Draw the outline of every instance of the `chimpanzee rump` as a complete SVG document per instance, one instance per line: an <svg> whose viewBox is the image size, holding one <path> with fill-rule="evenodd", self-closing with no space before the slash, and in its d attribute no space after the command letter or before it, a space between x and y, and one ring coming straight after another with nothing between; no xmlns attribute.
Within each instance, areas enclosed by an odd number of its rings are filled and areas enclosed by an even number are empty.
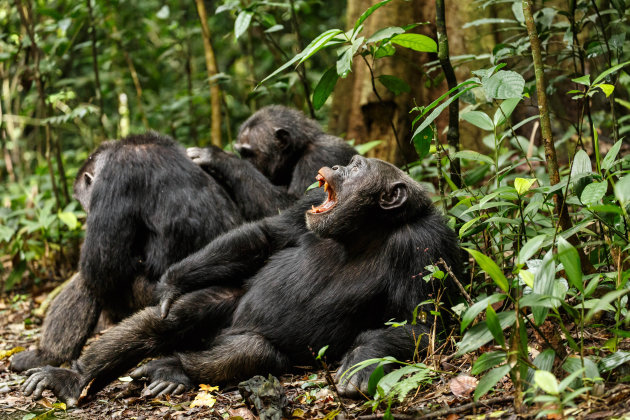
<svg viewBox="0 0 630 420"><path fill-rule="evenodd" d="M232 200L214 180L187 158L185 151L170 138L151 132L104 143L90 156L77 175L74 186L75 195L88 214L85 240L81 251L80 272L52 303L44 322L42 337L37 350L19 353L13 357L11 369L19 371L42 365L57 365L77 358L102 312L110 321L117 322L143 307L156 303L154 289L160 277L169 266L199 249L221 233L241 223L242 219Z"/></svg>
<svg viewBox="0 0 630 420"><path fill-rule="evenodd" d="M83 388L93 381L88 391L92 393L145 357L173 354L166 358L152 361L134 371L132 376L149 378L148 394L176 393L195 383L219 383L270 372L278 373L312 361L311 350L328 345L327 358L341 362L340 372L368 358L391 356L401 359L411 358L415 348L414 336L425 341L433 321L394 328L384 325L389 319L408 320L419 303L437 296L438 280L427 282L419 274L440 258L444 259L457 276L461 269L457 239L418 184L397 168L382 161L355 156L347 167L322 168L317 178L328 194L322 205L321 189L311 191L295 205L276 216L239 227L221 236L196 253L170 267L160 281L161 305L144 309L109 331L87 348L72 370L49 367L31 370L24 386L25 394L39 397L45 388L70 404L76 404ZM357 389L366 390L371 369L365 369L337 386L344 395L355 395Z"/></svg>
<svg viewBox="0 0 630 420"><path fill-rule="evenodd" d="M241 127L234 147L242 159L227 153L216 147L204 149L196 148L187 149L189 156L217 179L230 194L247 220L257 220L263 217L277 214L279 209L285 208L296 201L313 182L313 176L322 166L346 165L357 152L351 146L341 139L324 133L317 122L305 116L302 112L279 105L263 107L251 116Z"/></svg>

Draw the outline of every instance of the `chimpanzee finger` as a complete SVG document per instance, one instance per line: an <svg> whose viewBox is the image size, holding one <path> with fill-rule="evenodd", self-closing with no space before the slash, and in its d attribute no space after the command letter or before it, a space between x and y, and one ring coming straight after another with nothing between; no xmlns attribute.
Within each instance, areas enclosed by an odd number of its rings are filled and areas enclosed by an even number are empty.
<svg viewBox="0 0 630 420"><path fill-rule="evenodd" d="M164 319L168 316L169 312L174 300L174 296L173 295L169 293L162 298L160 302L160 311L162 319Z"/></svg>
<svg viewBox="0 0 630 420"><path fill-rule="evenodd" d="M169 385L169 382L163 381L155 381L150 384L143 392L143 396L156 396Z"/></svg>
<svg viewBox="0 0 630 420"><path fill-rule="evenodd" d="M140 379L148 376L148 373L146 368L146 364L137 368L130 373L129 376L135 379Z"/></svg>
<svg viewBox="0 0 630 420"><path fill-rule="evenodd" d="M177 388L178 384L176 383L171 383L169 382L167 387L162 390L161 391L157 396L169 395L173 394L173 391Z"/></svg>
<svg viewBox="0 0 630 420"><path fill-rule="evenodd" d="M23 386L23 391L25 395L32 395L34 399L39 399L44 391L48 385L48 381L46 376L41 374L35 374L30 376Z"/></svg>
<svg viewBox="0 0 630 420"><path fill-rule="evenodd" d="M187 387L183 384L179 384L176 388L172 393L172 395L177 395L181 394L185 391Z"/></svg>

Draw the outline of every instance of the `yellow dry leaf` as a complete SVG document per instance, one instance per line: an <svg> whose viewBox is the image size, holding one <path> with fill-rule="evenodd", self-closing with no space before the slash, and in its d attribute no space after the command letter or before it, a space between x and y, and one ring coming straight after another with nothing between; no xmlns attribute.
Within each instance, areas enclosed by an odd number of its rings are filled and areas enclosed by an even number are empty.
<svg viewBox="0 0 630 420"><path fill-rule="evenodd" d="M199 387L201 391L211 392L220 390L218 386L212 386L204 384L200 384Z"/></svg>
<svg viewBox="0 0 630 420"><path fill-rule="evenodd" d="M209 393L203 391L199 392L193 401L190 406L191 408L198 407L213 407L216 402L216 398Z"/></svg>
<svg viewBox="0 0 630 420"><path fill-rule="evenodd" d="M19 347L15 347L9 350L6 350L0 351L0 360L1 360L10 356L16 353L18 353L25 350L25 348L24 347L18 346Z"/></svg>

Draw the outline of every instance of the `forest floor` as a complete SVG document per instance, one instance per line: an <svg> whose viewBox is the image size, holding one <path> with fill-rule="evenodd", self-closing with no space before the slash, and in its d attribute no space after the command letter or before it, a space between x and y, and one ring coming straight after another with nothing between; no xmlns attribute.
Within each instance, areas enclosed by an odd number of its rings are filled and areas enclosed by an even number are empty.
<svg viewBox="0 0 630 420"><path fill-rule="evenodd" d="M41 399L35 401L18 390L25 377L9 370L8 352L16 347L33 348L39 335L41 321L30 314L44 299L44 292L33 299L27 295L0 298L0 419L40 420L54 418L91 419L203 419L256 419L255 409L248 407L235 386L215 390L203 385L199 388L174 397L149 398L140 396L145 383L123 377L115 381L79 408L66 409L47 390ZM477 380L465 374L472 360L464 357L454 362L441 363L444 372L434 379L432 384L421 389L406 400L404 404L391 407L394 418L441 418L451 420L459 418L534 418L539 410L531 406L526 414L514 415L512 384L506 377L496 385L495 391L476 404L472 402L472 393ZM371 419L383 418L384 408L382 404L374 413L365 400L338 399L327 383L324 370L303 370L299 373L280 377L288 403L283 418L348 418ZM579 418L599 419L620 418L630 419L630 384L617 384L605 383L605 392L602 396L576 399L576 406L564 414ZM592 333L594 341L606 340L606 331L602 329ZM630 349L630 340L625 345Z"/></svg>

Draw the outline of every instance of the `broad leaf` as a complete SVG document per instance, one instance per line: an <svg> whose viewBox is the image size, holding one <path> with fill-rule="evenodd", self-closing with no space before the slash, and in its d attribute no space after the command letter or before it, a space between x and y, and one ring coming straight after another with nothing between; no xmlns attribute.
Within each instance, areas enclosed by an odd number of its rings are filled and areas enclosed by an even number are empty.
<svg viewBox="0 0 630 420"><path fill-rule="evenodd" d="M485 255L473 249L465 248L466 251L470 253L479 265L492 279L503 291L507 292L509 289L509 285L507 280L501 269L497 266L495 262Z"/></svg>
<svg viewBox="0 0 630 420"><path fill-rule="evenodd" d="M543 370L537 370L534 375L534 380L535 384L545 392L549 394L556 395L559 393L558 382L554 375L550 372Z"/></svg>
<svg viewBox="0 0 630 420"><path fill-rule="evenodd" d="M378 42L392 37L395 35L404 33L406 31L399 27L393 26L395 27L389 27L383 28L379 30L369 37L365 42L366 44Z"/></svg>
<svg viewBox="0 0 630 420"><path fill-rule="evenodd" d="M520 103L521 99L520 97L514 97L516 98L511 98L503 101L495 113L493 121L495 126L499 126L505 123L506 120L510 117L518 103Z"/></svg>
<svg viewBox="0 0 630 420"><path fill-rule="evenodd" d="M253 14L251 11L244 11L239 13L235 21L234 30L235 35L235 39L237 39L241 36L246 32L250 25Z"/></svg>
<svg viewBox="0 0 630 420"><path fill-rule="evenodd" d="M533 292L541 296L553 296L555 273L555 264L552 252L549 251L545 256L541 265L535 275ZM536 325L541 325L547 317L549 310L547 306L541 306L532 306L532 312Z"/></svg>
<svg viewBox="0 0 630 420"><path fill-rule="evenodd" d="M503 335L503 332L496 313L490 304L486 309L486 324L494 339L501 347L505 348L505 339Z"/></svg>
<svg viewBox="0 0 630 420"><path fill-rule="evenodd" d="M565 239L561 237L558 237L558 258L563 265L569 281L572 286L583 292L584 288L583 287L581 263L577 250Z"/></svg>
<svg viewBox="0 0 630 420"><path fill-rule="evenodd" d="M353 36L355 35L354 34L364 21L373 13L379 8L386 4L390 2L392 0L383 0L378 3L372 6L365 11L359 18L355 23L353 30Z"/></svg>
<svg viewBox="0 0 630 420"><path fill-rule="evenodd" d="M387 89L396 95L405 92L410 92L410 86L403 80L395 76L389 75L382 75L378 77L379 82L383 84Z"/></svg>
<svg viewBox="0 0 630 420"><path fill-rule="evenodd" d="M593 182L587 185L583 190L581 194L580 201L587 206L591 206L595 204L599 204L602 199L607 192L608 184L607 180L600 182Z"/></svg>
<svg viewBox="0 0 630 420"><path fill-rule="evenodd" d="M322 76L315 89L313 93L313 105L315 109L320 109L333 91L337 81L339 77L335 66L328 69Z"/></svg>
<svg viewBox="0 0 630 420"><path fill-rule="evenodd" d="M606 170L610 169L613 165L622 144L623 140L619 140L612 146L602 161L601 166L601 170Z"/></svg>
<svg viewBox="0 0 630 420"><path fill-rule="evenodd" d="M519 195L520 196L524 195L531 187L537 180L536 178L516 178L514 182L514 187Z"/></svg>
<svg viewBox="0 0 630 420"><path fill-rule="evenodd" d="M430 126L425 128L422 132L415 134L412 139L414 146L418 155L418 159L422 159L429 153L430 149L431 142L433 137L433 130Z"/></svg>
<svg viewBox="0 0 630 420"><path fill-rule="evenodd" d="M476 375L496 366L497 365L504 362L506 360L507 356L505 351L499 350L501 351L495 351L484 353L475 361L471 370L471 375Z"/></svg>
<svg viewBox="0 0 630 420"><path fill-rule="evenodd" d="M484 298L474 304L468 308L462 317L461 327L461 331L464 331L467 326L489 305L499 302L505 299L507 295L498 293Z"/></svg>
<svg viewBox="0 0 630 420"><path fill-rule="evenodd" d="M461 118L477 127L481 128L483 130L493 132L494 130L494 126L493 122L487 114L483 112L479 111L470 111L465 113L461 114Z"/></svg>
<svg viewBox="0 0 630 420"><path fill-rule="evenodd" d="M425 35L409 33L403 33L395 36L391 38L391 42L398 45L417 51L422 52L437 52L437 45L435 41L431 38Z"/></svg>
<svg viewBox="0 0 630 420"><path fill-rule="evenodd" d="M487 323L484 321L475 325L469 330L465 334L461 341L458 344L458 348L456 356L458 356L477 350L482 346L486 344L494 338L488 328ZM515 311L499 312L497 316L502 329L504 329L514 324L516 317Z"/></svg>
<svg viewBox="0 0 630 420"><path fill-rule="evenodd" d="M457 158L470 160L481 161L486 163L489 165L494 165L494 161L490 157L474 151L468 150L464 150L458 152L453 155L453 158Z"/></svg>
<svg viewBox="0 0 630 420"><path fill-rule="evenodd" d="M618 181L615 186L615 194L620 203L624 204L630 201L630 174L626 175Z"/></svg>
<svg viewBox="0 0 630 420"><path fill-rule="evenodd" d="M505 71L501 70L491 76L483 82L483 88L487 98L491 100L494 99L500 99L521 98L525 84L524 78L518 73L511 71Z"/></svg>
<svg viewBox="0 0 630 420"><path fill-rule="evenodd" d="M519 252L518 257L518 264L525 264L540 248L548 235L543 234L537 236L530 239L524 244Z"/></svg>
<svg viewBox="0 0 630 420"><path fill-rule="evenodd" d="M475 390L474 395L474 401L476 401L485 394L493 387L504 377L508 374L510 370L510 366L506 364L493 369L486 374L483 378L481 378Z"/></svg>

